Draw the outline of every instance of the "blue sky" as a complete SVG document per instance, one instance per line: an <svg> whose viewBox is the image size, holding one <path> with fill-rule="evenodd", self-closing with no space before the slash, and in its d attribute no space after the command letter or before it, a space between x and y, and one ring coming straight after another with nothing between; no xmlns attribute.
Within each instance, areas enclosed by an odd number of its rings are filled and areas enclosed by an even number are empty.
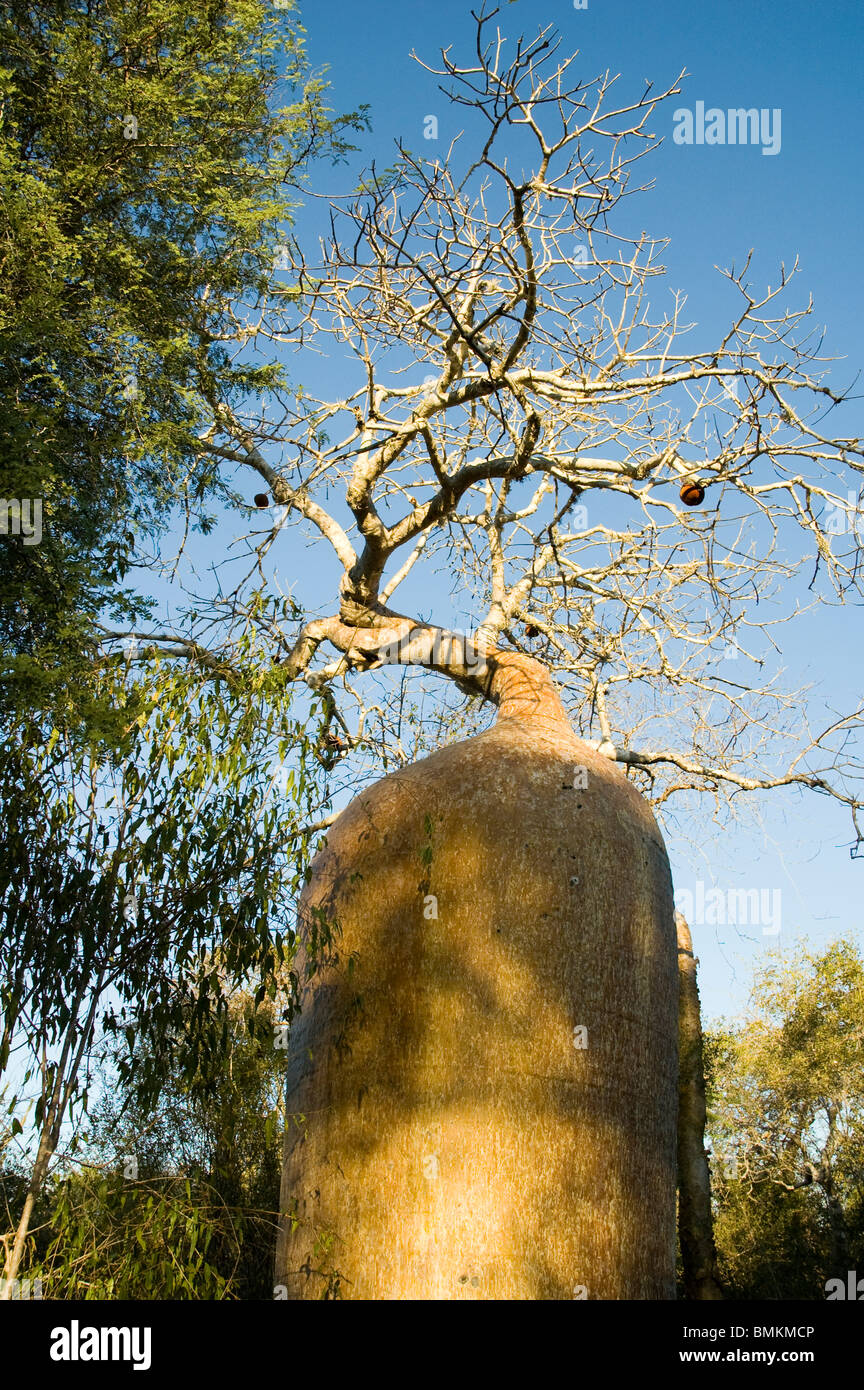
<svg viewBox="0 0 864 1390"><path fill-rule="evenodd" d="M852 0L817 6L802 0L769 4L738 0L711 7L678 0L590 0L583 10L566 1L504 0L498 21L507 33L531 35L550 22L562 33L564 51L580 50L579 71L587 77L608 69L621 74L621 88L634 93L647 78L659 89L687 69L682 91L653 122L663 146L642 166L656 187L639 198L638 223L654 235L672 239L663 257L671 285L687 292L689 315L707 334L727 322L728 300L715 266L738 264L754 249L754 280L776 284L780 263L800 262L796 301L814 296L816 320L828 328L826 351L846 359L835 368L837 380L851 381L863 360L864 278L861 273L864 110L860 78L864 13ZM764 936L759 927L695 925L704 1010L711 1017L731 1013L745 1001L751 968L770 946L787 950L801 933L816 944L851 930L861 940L864 861L850 861L848 820L826 798L806 793L765 793L756 808L763 824L719 831L707 814L685 834L666 831L677 885L782 890L782 928L778 936ZM328 65L335 109L370 102L373 132L363 143L364 162L393 163L393 139L422 150L424 118L437 114L441 150L460 126L433 79L408 57L412 49L433 65L443 45L464 53L474 28L464 0L380 0L363 4L308 4L302 13L312 65ZM783 660L790 684L813 683L815 696L849 709L860 699L864 672L861 607L829 610L783 631ZM673 108L694 108L699 100L707 107L782 110L781 146L773 157L752 146L674 144ZM321 189L347 185L325 171ZM853 430L864 434L864 410L857 406ZM303 362L301 377L311 387L316 368Z"/></svg>

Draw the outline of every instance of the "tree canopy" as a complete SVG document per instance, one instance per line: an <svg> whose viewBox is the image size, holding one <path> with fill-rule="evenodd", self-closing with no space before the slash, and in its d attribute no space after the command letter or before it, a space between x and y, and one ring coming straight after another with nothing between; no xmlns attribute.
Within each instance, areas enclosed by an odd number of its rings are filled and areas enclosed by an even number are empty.
<svg viewBox="0 0 864 1390"><path fill-rule="evenodd" d="M743 1298L825 1298L827 1279L841 1278L845 1290L848 1272L861 1267L864 1253L864 971L860 951L851 939L841 939L818 952L801 945L794 954L773 956L756 972L748 1012L739 1023L716 1027L706 1037L710 1137L717 1215L715 1225L722 1281L732 1296Z"/></svg>
<svg viewBox="0 0 864 1390"><path fill-rule="evenodd" d="M80 693L99 654L96 622L103 617L141 618L149 606L139 587L126 583L139 548L180 504L189 526L207 527L214 500L226 487L199 448L198 433L211 418L213 403L255 396L283 377L282 368L243 360L244 336L233 307L244 295L262 306L280 298L272 277L274 250L291 217L312 158L343 155L347 130L363 126L363 113L335 118L326 109L324 79L309 72L294 4L276 7L258 0L151 0L132 6L107 2L8 0L0 6L0 174L4 191L0 228L0 490L5 500L36 500L42 511L38 545L10 533L0 551L0 652L5 697L47 706Z"/></svg>

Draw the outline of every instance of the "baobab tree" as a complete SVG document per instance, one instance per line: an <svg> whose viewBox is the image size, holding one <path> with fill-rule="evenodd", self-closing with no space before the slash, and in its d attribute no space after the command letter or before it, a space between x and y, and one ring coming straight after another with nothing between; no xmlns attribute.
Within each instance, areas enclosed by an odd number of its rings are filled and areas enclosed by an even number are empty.
<svg viewBox="0 0 864 1390"><path fill-rule="evenodd" d="M402 1160L380 1140L375 1167L348 1181L341 1200L356 1215L362 1183L379 1191L371 1223L397 1253L371 1297L425 1286L446 1297L454 1278L488 1296L566 1296L574 1248L591 1252L569 1282L599 1297L670 1297L669 1174L674 1161L675 944L665 851L642 794L658 808L679 792L703 792L716 799L793 785L821 792L849 809L855 846L859 845L861 706L808 729L798 695L769 673L774 624L795 620L805 603L843 601L860 592L859 552L850 497L864 468L861 441L828 433L849 395L831 381L810 305L789 305L794 266L763 290L751 284L750 260L723 272L733 304L726 332L702 346L678 292L659 310L662 242L633 230L627 204L678 82L625 99L608 73L583 81L551 30L510 43L487 10L477 16L475 56L461 64L446 50L433 71L465 127L443 158L423 158L400 144L394 165L330 204L328 230L315 252L291 238L279 250L285 313L236 306L237 350L325 355L339 368L337 395L275 387L266 409L204 395L208 419L200 434L202 476L255 480L265 527L249 537L247 577L173 631L136 633L145 645L228 669L235 638L251 625L269 630L284 676L328 694L338 752L361 745L391 756L395 692L372 685L373 674L395 665L431 668L477 702L499 704L498 742L483 744L461 793L501 841L509 816L557 834L540 810L564 764L576 769L564 787L589 789L594 813L577 917L591 946L579 960L547 935L535 942L492 1010L531 1031L515 1000L530 998L538 1027L549 958L568 988L610 950L609 976L590 1007L634 1018L644 1033L599 1056L617 1096L634 1077L634 1131L618 1109L569 1111L560 1097L523 1103L548 1164L524 1232L561 1217L562 1174L575 1156L584 1168L575 1231L561 1238L561 1261L466 1246L435 1265L436 1239L408 1178L393 1202L385 1189ZM446 819L455 764L430 759L353 806L334 831L305 905L307 929L338 919L345 962L386 971L388 933L404 945L407 918L420 928L438 863L452 898L459 855L469 868L447 924L466 945L455 969L435 975L438 1001L466 982L484 949L469 923L496 910L489 882L505 869ZM409 1048L411 950L389 980L395 1033L363 1048L346 1021L358 998L321 971L301 1014L305 1051L347 1038L359 1114L367 1076ZM317 537L341 573L329 610L309 612L274 588L272 565L298 530ZM444 570L471 618L465 631L398 610L399 585ZM465 1164L510 1167L509 1201L527 1172L512 1155L519 1126L510 1112L500 1149L460 1129L463 1191L475 1192ZM334 1294L363 1281L323 1255L347 1239L324 1219L301 1272ZM510 926L523 909L573 925L558 890L532 880L524 897L500 880ZM309 1163L348 1165L331 1131L289 1155L290 1189L313 1185ZM310 1077L297 1053L297 1094L331 1098L344 1134L349 1122L331 1072ZM412 1112L411 1162L437 1157L421 1135L443 1123L432 1102ZM389 882L380 845L364 859L363 834L386 823L401 882ZM584 1129L575 1150L552 1125L550 1106ZM405 1116L382 1102L373 1122L392 1139ZM557 995L550 1033L584 1024ZM502 1047L513 1073L530 1066L510 1034ZM434 1066L425 1078L425 1097L451 1095ZM622 1180L618 1196L599 1185L603 1164ZM287 1270L300 1217L297 1209L280 1258ZM604 938L610 918L628 923L627 941ZM616 823L626 887L614 887ZM399 1262L409 1247L422 1251L410 1276ZM348 900L346 884L362 877L367 895ZM484 782L490 760L512 776ZM576 817L562 840L582 844ZM644 1040L653 1028L661 1040L650 1058ZM651 1250L651 1269L635 1256L639 1242ZM553 1047L534 1071L560 1064ZM466 1065L457 1048L442 1068ZM499 978L516 965L496 956ZM538 757L546 770L531 793Z"/></svg>

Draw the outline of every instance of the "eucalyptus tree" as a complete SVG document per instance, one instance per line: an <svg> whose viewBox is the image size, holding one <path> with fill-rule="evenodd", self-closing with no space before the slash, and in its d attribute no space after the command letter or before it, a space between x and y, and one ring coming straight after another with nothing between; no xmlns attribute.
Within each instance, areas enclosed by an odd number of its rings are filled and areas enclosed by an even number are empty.
<svg viewBox="0 0 864 1390"><path fill-rule="evenodd" d="M141 554L181 515L181 525L207 533L218 505L235 497L229 482L207 465L197 440L214 394L232 401L265 392L285 375L279 366L234 360L229 351L237 296L272 305L286 299L271 271L315 158L342 159L349 132L366 126L364 111L337 117L327 109L324 77L310 72L294 3L147 0L137 5L9 0L0 6L0 175L3 181L0 271L0 520L0 647L4 834L0 883L0 960L5 1021L0 1063L11 1068L10 1138L30 1170L23 1208L5 1239L7 1281L16 1278L34 1202L59 1144L87 1104L89 1056L111 1026L128 1042L130 1068L146 1053L152 1090L169 1046L189 1064L224 1045L224 996L234 973L267 990L286 961L287 899L302 867L316 793L306 766L315 705L292 717L283 674L241 656L228 673L212 662L176 672L143 654L100 651L101 621L141 621L152 606L137 567L161 560Z"/></svg>
<svg viewBox="0 0 864 1390"><path fill-rule="evenodd" d="M45 746L28 747L17 724L6 728L0 750L0 801L5 831L0 847L0 985L3 1007L0 1065L11 1121L8 1139L21 1145L18 1161L30 1171L22 1206L5 1238L4 1296L10 1297L25 1250L32 1213L54 1157L74 1158L77 1132L89 1101L93 1068L108 1047L116 1055L122 1080L147 1102L157 1098L165 1077L211 1077L229 1043L229 1002L239 983L290 1013L292 1005L293 908L316 830L328 819L315 747L315 711L292 712L291 692L280 672L266 671L252 645L242 672L236 665L230 678L158 661L139 664L134 675L122 657L99 675L95 693L126 727L123 742L106 748L81 742L75 723L55 727Z"/></svg>

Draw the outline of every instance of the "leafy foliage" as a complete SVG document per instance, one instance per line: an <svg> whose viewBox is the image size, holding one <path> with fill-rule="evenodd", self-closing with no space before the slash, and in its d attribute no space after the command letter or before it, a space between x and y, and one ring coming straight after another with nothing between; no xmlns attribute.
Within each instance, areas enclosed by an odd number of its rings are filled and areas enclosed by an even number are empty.
<svg viewBox="0 0 864 1390"><path fill-rule="evenodd" d="M156 1103L143 1107L132 1089L120 1088L110 1067L99 1073L101 1096L93 1110L85 1163L50 1184L41 1203L28 1277L41 1278L45 1295L55 1298L224 1299L273 1298L272 1271L279 1196L282 1122L280 1058L273 1021L278 1011L270 1001L256 1008L249 993L236 992L229 1004L229 1043L207 1085L184 1078L177 1067L165 1077ZM7 1198L14 1203L14 1181L7 1177Z"/></svg>
<svg viewBox="0 0 864 1390"><path fill-rule="evenodd" d="M198 436L207 402L268 390L281 369L249 366L224 348L239 300L258 306L279 294L272 277L274 242L291 216L310 156L345 151L344 130L364 124L362 112L332 120L324 104L324 83L307 72L301 31L288 5L278 8L258 0L146 0L133 6L75 0L0 3L0 174L4 189L0 228L0 487L3 499L38 499L43 507L43 540L30 546L11 534L0 541L0 665L6 701L52 706L78 700L89 685L97 615L141 616L148 606L126 585L139 534L154 532L179 500L192 524L208 527L207 501L218 490L213 468L202 460Z"/></svg>
<svg viewBox="0 0 864 1390"><path fill-rule="evenodd" d="M74 1126L88 1107L92 1053L102 1027L115 1046L120 1076L147 1104L159 1096L166 1074L209 1085L224 1065L230 1040L229 1000L239 981L249 984L258 1007L288 985L287 1012L291 1010L294 899L304 879L315 813L320 813L315 707L294 718L284 676L251 647L227 680L192 668L145 662L134 675L115 665L101 673L99 694L127 724L122 745L100 750L57 727L43 748L27 748L13 726L0 746L0 810L9 828L0 850L0 961L5 1024L0 1045L0 1077L8 1064L14 1091L5 1099L10 1116L26 1106L39 1145L31 1179L37 1193L66 1123Z"/></svg>
<svg viewBox="0 0 864 1390"><path fill-rule="evenodd" d="M724 1284L739 1298L825 1298L825 1280L864 1266L864 964L852 940L839 940L818 955L802 947L793 955L770 960L755 976L750 1015L737 1027L721 1028L705 1036L709 1094L709 1128L714 1154L715 1232Z"/></svg>

